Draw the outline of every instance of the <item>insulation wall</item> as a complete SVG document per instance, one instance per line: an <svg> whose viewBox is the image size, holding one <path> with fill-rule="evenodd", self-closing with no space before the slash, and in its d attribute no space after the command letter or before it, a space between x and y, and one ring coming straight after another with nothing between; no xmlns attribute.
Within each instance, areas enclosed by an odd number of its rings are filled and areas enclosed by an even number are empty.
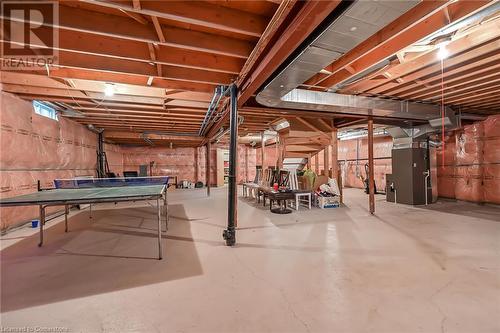
<svg viewBox="0 0 500 333"><path fill-rule="evenodd" d="M445 143L437 152L438 172L438 195L442 197L474 202L482 202L500 204L500 115L496 115L446 134ZM365 177L364 165L367 161L367 138L339 141L338 146L338 159L343 171L344 186L362 188L362 183L358 176L360 172ZM385 186L385 175L391 172L392 167L391 162L392 139L388 137L374 137L374 153L375 181L378 189ZM323 153L320 151L320 170L322 167ZM355 161L358 155L359 164Z"/></svg>
<svg viewBox="0 0 500 333"><path fill-rule="evenodd" d="M360 176L366 179L365 166L368 162L368 145L367 138L358 138L360 139L344 140L338 140L338 160L341 167L344 185L345 187L365 188ZM392 150L392 137L374 137L374 176L376 187L379 189L385 188L386 178L386 174L390 174L392 170L391 150ZM320 153L320 162L322 159L322 153Z"/></svg>
<svg viewBox="0 0 500 333"><path fill-rule="evenodd" d="M20 99L13 95L1 91L0 96L0 182L1 189L0 196L4 198L33 192L37 190L37 180L41 181L41 187L52 187L54 178L68 178L85 175L95 175L96 161L96 150L97 136L81 125L62 117L57 121L35 114L31 103ZM0 207L1 229L34 218L38 217L38 207ZM56 207L49 209L49 213L60 208ZM119 165L120 153L116 158Z"/></svg>
<svg viewBox="0 0 500 333"><path fill-rule="evenodd" d="M153 175L164 175L177 176L178 181L182 180L206 182L206 146L195 148L179 148L157 147L121 147L121 151L123 158L123 171L139 171L139 165L149 165L151 161L155 162L152 169ZM256 156L255 149L245 147L244 145L238 145L237 160L238 165L237 170L239 184L247 179L253 180L255 176ZM211 162L211 175L212 185L215 185L217 177L217 149L227 149L228 147L224 145L212 145L210 156Z"/></svg>
<svg viewBox="0 0 500 333"><path fill-rule="evenodd" d="M438 190L440 196L468 201L500 204L500 115L489 116L485 121L473 123L447 135L444 146L438 153L438 179L439 183Z"/></svg>
<svg viewBox="0 0 500 333"><path fill-rule="evenodd" d="M277 162L278 154L277 149L275 145L270 145L272 146L267 146L263 149L265 149L265 163L266 167L275 166L276 166ZM262 166L262 147L261 149L260 147L255 149L256 153L256 165Z"/></svg>

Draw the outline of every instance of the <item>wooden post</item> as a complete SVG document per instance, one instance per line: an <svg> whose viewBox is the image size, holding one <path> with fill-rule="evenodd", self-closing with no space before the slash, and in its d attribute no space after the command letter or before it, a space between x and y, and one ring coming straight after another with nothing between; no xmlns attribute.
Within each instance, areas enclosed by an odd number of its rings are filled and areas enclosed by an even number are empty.
<svg viewBox="0 0 500 333"><path fill-rule="evenodd" d="M207 192L207 196L210 196L211 176L211 158L210 160L211 154L211 145L210 140L206 145L206 182Z"/></svg>
<svg viewBox="0 0 500 333"><path fill-rule="evenodd" d="M328 177L329 177L329 146L325 146L324 151L324 175Z"/></svg>
<svg viewBox="0 0 500 333"><path fill-rule="evenodd" d="M286 145L285 142L285 138L278 137L279 139L278 151L277 158L278 159L277 163L277 167L279 170L283 169L283 163L285 156Z"/></svg>
<svg viewBox="0 0 500 333"><path fill-rule="evenodd" d="M266 168L265 165L265 143L264 132L262 132L261 135L261 147L262 163L262 168L263 172L264 172Z"/></svg>
<svg viewBox="0 0 500 333"><path fill-rule="evenodd" d="M194 177L195 183L199 180L198 176L199 170L198 163L199 151L199 147L195 147L194 150L194 169L195 173Z"/></svg>
<svg viewBox="0 0 500 333"><path fill-rule="evenodd" d="M369 209L371 214L374 214L375 210L375 203L374 192L375 188L374 181L374 162L373 139L373 120L369 118L368 123L368 152L369 174Z"/></svg>
<svg viewBox="0 0 500 333"><path fill-rule="evenodd" d="M310 154L308 154L307 161L307 169L312 170L312 155Z"/></svg>
<svg viewBox="0 0 500 333"><path fill-rule="evenodd" d="M249 182L249 167L248 163L249 159L249 149L246 145L245 147L245 182Z"/></svg>
<svg viewBox="0 0 500 333"><path fill-rule="evenodd" d="M338 169L337 177L339 190L340 194L340 203L343 204L343 185L342 174L340 169Z"/></svg>
<svg viewBox="0 0 500 333"><path fill-rule="evenodd" d="M318 154L320 153L316 153L314 157L315 171L316 174L319 174L319 159Z"/></svg>
<svg viewBox="0 0 500 333"><path fill-rule="evenodd" d="M332 131L331 145L331 149L332 169L332 174L335 178L337 176L339 168L338 167L338 147L337 130L335 127Z"/></svg>

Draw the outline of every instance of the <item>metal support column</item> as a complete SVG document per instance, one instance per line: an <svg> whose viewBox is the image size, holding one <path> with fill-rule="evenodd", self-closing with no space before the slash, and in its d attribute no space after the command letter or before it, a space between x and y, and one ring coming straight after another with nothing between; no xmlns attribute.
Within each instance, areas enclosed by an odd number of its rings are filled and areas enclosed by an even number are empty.
<svg viewBox="0 0 500 333"><path fill-rule="evenodd" d="M106 177L105 166L105 162L104 143L104 139L103 132L99 132L98 134L97 155L97 176L100 178L104 178Z"/></svg>
<svg viewBox="0 0 500 333"><path fill-rule="evenodd" d="M264 132L262 132L261 135L261 147L262 163L262 168L263 172L264 172L266 168L265 165L265 139Z"/></svg>
<svg viewBox="0 0 500 333"><path fill-rule="evenodd" d="M237 184L236 174L237 152L238 122L237 97L237 86L233 84L229 87L230 93L230 135L229 156L228 195L228 223L227 228L223 233L223 237L226 241L226 245L233 246L236 241L236 236L235 227L237 224Z"/></svg>
<svg viewBox="0 0 500 333"><path fill-rule="evenodd" d="M209 140L206 145L206 151L207 149L206 156L206 182L207 192L207 196L210 196L211 178L211 162L210 158L211 154L211 144Z"/></svg>
<svg viewBox="0 0 500 333"><path fill-rule="evenodd" d="M375 190L374 173L374 162L373 139L373 120L369 118L368 123L368 153L369 175L368 174L369 182L369 209L371 214L374 214L375 210L375 201L374 194Z"/></svg>

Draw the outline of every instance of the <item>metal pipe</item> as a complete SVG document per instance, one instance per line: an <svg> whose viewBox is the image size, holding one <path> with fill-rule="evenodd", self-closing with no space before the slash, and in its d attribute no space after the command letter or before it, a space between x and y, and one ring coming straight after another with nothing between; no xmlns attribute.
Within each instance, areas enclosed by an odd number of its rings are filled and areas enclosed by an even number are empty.
<svg viewBox="0 0 500 333"><path fill-rule="evenodd" d="M217 86L211 101L209 105L203 121L199 131L199 135L202 136L204 135L208 125L212 117L213 113L217 108L222 98L226 93L227 89L223 86Z"/></svg>
<svg viewBox="0 0 500 333"><path fill-rule="evenodd" d="M230 102L231 106L230 115L230 134L229 157L229 167L228 184L229 188L228 193L228 223L227 228L223 233L223 237L226 241L226 245L231 246L235 245L236 237L235 227L237 224L237 199L236 174L237 152L238 122L237 97L237 87L234 83L229 87L230 93Z"/></svg>
<svg viewBox="0 0 500 333"><path fill-rule="evenodd" d="M210 190L211 184L211 163L210 159L211 151L211 144L209 140L206 145L207 152L206 153L206 178L207 196L211 197L210 196L210 194L211 188Z"/></svg>
<svg viewBox="0 0 500 333"><path fill-rule="evenodd" d="M374 173L374 163L373 156L374 158L373 139L373 119L368 119L368 148L369 170L369 176L368 174L369 180L369 209L371 214L375 214L375 200L374 195L375 190Z"/></svg>
<svg viewBox="0 0 500 333"><path fill-rule="evenodd" d="M262 160L261 162L263 173L265 169L265 139L264 132L262 132L261 135L261 154Z"/></svg>

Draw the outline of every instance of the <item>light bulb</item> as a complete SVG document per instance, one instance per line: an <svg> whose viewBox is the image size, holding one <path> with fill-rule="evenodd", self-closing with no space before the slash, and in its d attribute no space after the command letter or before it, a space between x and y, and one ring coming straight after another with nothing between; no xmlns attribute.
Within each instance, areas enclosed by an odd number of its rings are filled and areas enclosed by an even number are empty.
<svg viewBox="0 0 500 333"><path fill-rule="evenodd" d="M115 92L114 85L112 84L106 83L105 86L104 92L105 96L113 96Z"/></svg>
<svg viewBox="0 0 500 333"><path fill-rule="evenodd" d="M442 60L448 57L449 55L449 53L447 49L446 50L446 46L443 42L441 45L440 43L439 49L437 54L439 58L440 59Z"/></svg>

